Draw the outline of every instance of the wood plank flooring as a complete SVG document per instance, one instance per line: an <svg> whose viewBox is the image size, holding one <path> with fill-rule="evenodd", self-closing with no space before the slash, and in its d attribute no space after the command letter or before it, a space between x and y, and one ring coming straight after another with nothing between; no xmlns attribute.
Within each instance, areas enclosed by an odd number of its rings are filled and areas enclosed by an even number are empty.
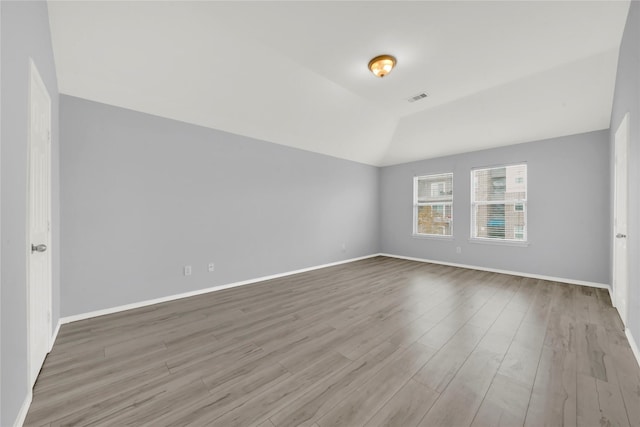
<svg viewBox="0 0 640 427"><path fill-rule="evenodd" d="M625 336L618 316L605 290L431 264L380 257L64 325L36 383L25 426L257 426L262 427L395 426L640 426L640 371Z"/></svg>

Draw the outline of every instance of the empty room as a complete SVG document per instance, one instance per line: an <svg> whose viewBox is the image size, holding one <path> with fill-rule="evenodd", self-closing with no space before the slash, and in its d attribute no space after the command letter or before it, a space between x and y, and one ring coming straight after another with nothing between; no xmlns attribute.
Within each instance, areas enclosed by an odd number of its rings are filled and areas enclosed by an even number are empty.
<svg viewBox="0 0 640 427"><path fill-rule="evenodd" d="M330 427L640 426L640 1L4 1L0 1L0 427L111 426Z"/></svg>

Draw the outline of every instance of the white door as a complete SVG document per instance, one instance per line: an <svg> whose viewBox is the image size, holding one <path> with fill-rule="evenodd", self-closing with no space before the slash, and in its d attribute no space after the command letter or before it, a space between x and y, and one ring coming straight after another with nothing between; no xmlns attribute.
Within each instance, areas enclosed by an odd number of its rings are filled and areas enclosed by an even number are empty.
<svg viewBox="0 0 640 427"><path fill-rule="evenodd" d="M614 173L615 186L614 191L614 223L613 236L614 260L613 277L614 303L618 310L623 323L627 325L628 301L628 266L627 243L627 215L628 161L629 115L627 112L615 134L614 156L615 160Z"/></svg>
<svg viewBox="0 0 640 427"><path fill-rule="evenodd" d="M28 213L28 239L27 243L28 259L28 314L29 376L32 387L35 382L49 349L49 342L51 338L51 289L52 285L51 254L51 137L51 99L32 60L30 69L29 92L29 125L28 134L29 138Z"/></svg>

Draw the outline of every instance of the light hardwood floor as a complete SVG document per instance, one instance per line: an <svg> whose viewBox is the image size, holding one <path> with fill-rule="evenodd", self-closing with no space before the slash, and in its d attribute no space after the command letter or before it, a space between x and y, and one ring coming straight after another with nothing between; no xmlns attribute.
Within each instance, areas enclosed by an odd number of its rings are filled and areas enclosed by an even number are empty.
<svg viewBox="0 0 640 427"><path fill-rule="evenodd" d="M33 402L26 419L26 426L144 425L155 426L350 426L640 426L640 371L605 290L423 263L379 257L357 262L64 325L35 386Z"/></svg>

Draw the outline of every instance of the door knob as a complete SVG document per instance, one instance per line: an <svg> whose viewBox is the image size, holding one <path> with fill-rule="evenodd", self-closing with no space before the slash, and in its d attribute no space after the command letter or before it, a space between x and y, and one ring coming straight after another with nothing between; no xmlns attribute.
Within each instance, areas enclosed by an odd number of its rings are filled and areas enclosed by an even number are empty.
<svg viewBox="0 0 640 427"><path fill-rule="evenodd" d="M34 252L44 252L47 250L47 246L43 244L35 245L32 244L31 247L32 254Z"/></svg>
<svg viewBox="0 0 640 427"><path fill-rule="evenodd" d="M627 236L625 234L619 233L617 235L616 233L616 238L626 238Z"/></svg>

